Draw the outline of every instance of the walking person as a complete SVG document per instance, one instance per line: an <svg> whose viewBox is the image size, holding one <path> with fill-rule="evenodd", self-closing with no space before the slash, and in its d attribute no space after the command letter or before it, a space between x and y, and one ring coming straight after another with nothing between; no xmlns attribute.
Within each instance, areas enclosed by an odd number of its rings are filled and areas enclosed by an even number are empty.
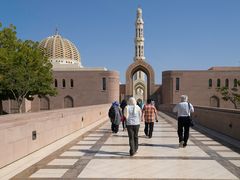
<svg viewBox="0 0 240 180"><path fill-rule="evenodd" d="M127 105L124 110L124 114L126 118L126 124L129 138L130 152L129 150L130 156L132 156L137 152L138 148L138 135L140 124L141 112L141 108L138 106L134 97L130 97L128 105Z"/></svg>
<svg viewBox="0 0 240 180"><path fill-rule="evenodd" d="M143 110L142 121L144 117L145 125L144 132L147 137L152 138L153 129L154 125L154 120L158 121L157 120L157 111L155 107L152 103L152 100L151 99L147 99L147 103L148 104L144 105Z"/></svg>
<svg viewBox="0 0 240 180"><path fill-rule="evenodd" d="M111 125L111 129L113 133L117 133L119 129L119 125L121 121L122 115L121 108L120 110L119 103L116 101L112 103L112 105L109 110L108 115L112 124Z"/></svg>
<svg viewBox="0 0 240 180"><path fill-rule="evenodd" d="M124 99L123 99L120 105L122 112L122 118L121 118L123 130L124 132L126 128L126 117L124 115L124 110L127 105L127 101Z"/></svg>
<svg viewBox="0 0 240 180"><path fill-rule="evenodd" d="M155 106L155 101L153 100L151 102L152 105L156 108L156 106ZM156 118L156 122L158 122L158 119ZM156 116L156 117L158 117Z"/></svg>
<svg viewBox="0 0 240 180"><path fill-rule="evenodd" d="M189 137L189 129L191 121L190 120L190 116L193 111L194 113L194 109L192 104L188 102L188 96L186 95L182 95L181 98L181 102L176 105L172 111L177 113L178 121L178 131L179 143L179 147L185 147L187 146L187 142Z"/></svg>

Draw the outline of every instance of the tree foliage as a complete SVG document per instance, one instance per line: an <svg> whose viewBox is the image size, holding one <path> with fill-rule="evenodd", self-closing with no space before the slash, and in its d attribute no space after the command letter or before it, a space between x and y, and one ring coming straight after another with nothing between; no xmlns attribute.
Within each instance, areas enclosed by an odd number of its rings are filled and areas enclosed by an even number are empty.
<svg viewBox="0 0 240 180"><path fill-rule="evenodd" d="M238 88L235 87L230 89L227 87L220 87L222 88L217 88L217 91L220 92L221 96L222 94L222 99L225 101L229 101L233 104L235 109L237 109L239 104L240 104L240 92L239 94ZM238 81L238 85L240 86L240 81Z"/></svg>
<svg viewBox="0 0 240 180"><path fill-rule="evenodd" d="M0 100L13 99L17 101L19 112L21 112L23 100L25 99L32 100L34 95L55 95L56 91L52 84L53 80L52 71L52 65L48 60L38 48L38 43L28 40L23 41L17 38L16 33L16 28L11 24L10 27L0 30Z"/></svg>

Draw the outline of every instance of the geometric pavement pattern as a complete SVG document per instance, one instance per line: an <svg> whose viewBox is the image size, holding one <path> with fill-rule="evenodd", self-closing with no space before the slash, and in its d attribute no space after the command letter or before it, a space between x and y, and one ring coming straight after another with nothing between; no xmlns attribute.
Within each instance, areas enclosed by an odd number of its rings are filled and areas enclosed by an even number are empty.
<svg viewBox="0 0 240 180"><path fill-rule="evenodd" d="M127 131L123 131L120 125L118 134L112 134L110 128L110 122L106 122L82 135L25 170L16 175L11 179L101 179L192 179L204 179L208 180L219 179L240 179L240 153L239 149L221 140L202 131L196 126L190 130L190 135L188 144L186 148L179 148L177 134L177 125L175 120L163 113L159 112L158 116L159 122L154 124L154 128L153 137L150 139L145 136L143 131L144 125L142 121L139 132L139 145L138 152L132 157L129 156L129 148Z"/></svg>

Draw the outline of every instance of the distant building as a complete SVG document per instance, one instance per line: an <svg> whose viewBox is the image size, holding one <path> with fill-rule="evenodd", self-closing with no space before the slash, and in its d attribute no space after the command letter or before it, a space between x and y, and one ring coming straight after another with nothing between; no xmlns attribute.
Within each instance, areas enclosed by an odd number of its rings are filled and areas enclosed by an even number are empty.
<svg viewBox="0 0 240 180"><path fill-rule="evenodd" d="M226 86L230 89L234 87L238 88L238 93L240 93L240 87L238 87L237 81L240 80L240 67L213 67L207 70L200 70L178 71L177 70L171 71L166 71L162 72L162 104L173 104L178 103L181 95L185 94L189 96L189 100L195 105L204 106L216 107L227 108L234 108L234 106L231 102L227 102L223 100L221 94L215 89Z"/></svg>
<svg viewBox="0 0 240 180"><path fill-rule="evenodd" d="M138 7L137 14L135 24L135 51L134 62L130 64L126 72L126 84L120 84L120 99L126 99L131 96L135 97L139 101L145 102L147 98L151 98L155 101L157 106L160 104L175 104L179 102L181 95L185 94L189 96L189 100L195 105L204 106L218 107L225 108L234 108L234 106L231 102L227 102L223 100L221 94L217 92L216 88L226 86L230 88L234 87L238 87L237 82L240 78L240 67L213 67L208 70L196 70L176 71L178 70L170 71L166 71L162 72L162 85L155 84L154 80L155 78L154 71L150 64L147 63L144 54L144 24L142 14L142 9ZM237 92L240 93L240 90Z"/></svg>
<svg viewBox="0 0 240 180"><path fill-rule="evenodd" d="M126 99L132 96L139 102L146 102L147 98L151 98L155 100L156 104L159 104L160 100L160 85L156 85L155 82L155 74L153 69L151 65L147 63L147 61L144 55L144 23L142 14L142 10L143 9L139 8L137 10L137 14L135 24L135 37L134 41L135 45L135 52L133 60L133 63L129 65L127 70L126 71L126 84L121 84L120 87L120 99Z"/></svg>
<svg viewBox="0 0 240 180"><path fill-rule="evenodd" d="M99 104L110 103L115 100L119 100L119 76L118 72L114 71L110 71L105 68L93 68L83 67L82 64L80 54L78 50L74 44L70 41L64 38L57 33L56 34L45 39L40 42L39 47L46 54L53 65L53 75L54 77L53 86L57 88L58 93L55 97L47 96L35 97L33 101L29 101L25 100L23 108L23 112L33 112L37 111L55 109L75 107L82 106L94 105ZM3 102L4 111L8 113L16 113L17 109L16 102L12 100Z"/></svg>

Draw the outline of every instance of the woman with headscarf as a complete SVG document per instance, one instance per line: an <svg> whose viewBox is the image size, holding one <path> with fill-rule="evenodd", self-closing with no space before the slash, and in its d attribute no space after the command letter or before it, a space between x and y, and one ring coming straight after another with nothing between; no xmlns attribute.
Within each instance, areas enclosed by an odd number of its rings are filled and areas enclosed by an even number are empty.
<svg viewBox="0 0 240 180"><path fill-rule="evenodd" d="M140 121L142 113L141 112L141 108L138 106L134 97L130 97L128 105L125 107L124 111L124 115L126 118L126 124L129 138L130 152L129 150L130 156L132 156L137 152L138 148L138 134L140 125Z"/></svg>
<svg viewBox="0 0 240 180"><path fill-rule="evenodd" d="M119 129L119 125L121 121L122 115L121 108L120 110L119 103L116 101L112 103L112 105L109 110L108 115L110 119L112 124L111 123L111 128L113 133L117 133Z"/></svg>

